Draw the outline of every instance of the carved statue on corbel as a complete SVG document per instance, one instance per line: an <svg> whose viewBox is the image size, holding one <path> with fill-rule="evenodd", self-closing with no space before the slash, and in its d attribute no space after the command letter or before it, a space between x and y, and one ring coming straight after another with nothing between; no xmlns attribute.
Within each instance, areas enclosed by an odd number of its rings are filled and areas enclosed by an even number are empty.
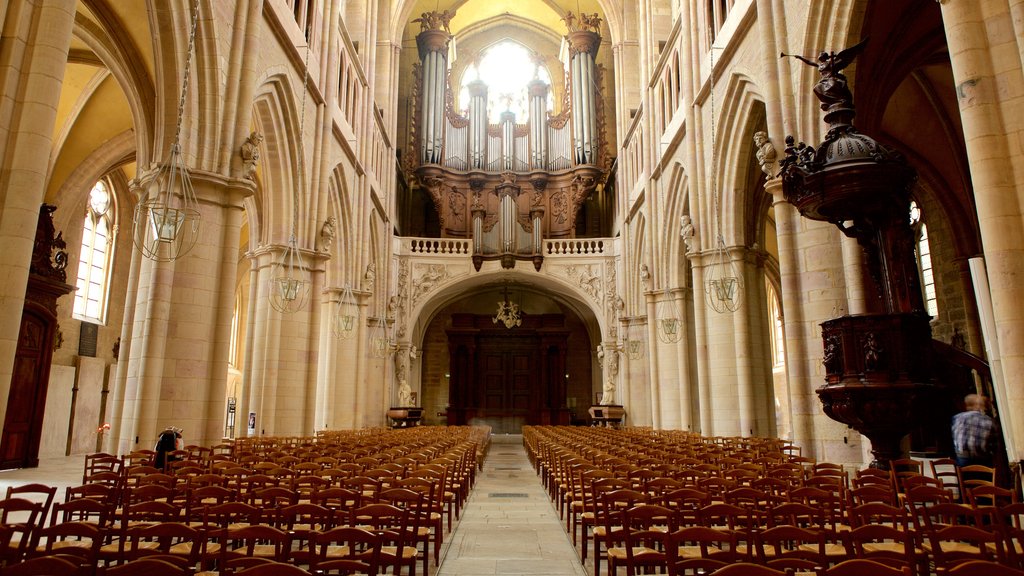
<svg viewBox="0 0 1024 576"><path fill-rule="evenodd" d="M396 295L398 299L397 302L397 310L395 316L395 320L397 324L396 334L399 339L405 338L407 330L405 319L408 314L408 299L407 295L409 292L409 265L408 260L403 258L399 262L399 266Z"/></svg>
<svg viewBox="0 0 1024 576"><path fill-rule="evenodd" d="M424 176L421 180L424 188L426 189L434 204L435 209L439 216L440 224L443 228L445 225L445 213L443 209L443 198L445 182L443 178L434 176Z"/></svg>
<svg viewBox="0 0 1024 576"><path fill-rule="evenodd" d="M597 180L594 176L586 175L576 174L571 181L574 209L578 209L589 195L596 189L597 184Z"/></svg>

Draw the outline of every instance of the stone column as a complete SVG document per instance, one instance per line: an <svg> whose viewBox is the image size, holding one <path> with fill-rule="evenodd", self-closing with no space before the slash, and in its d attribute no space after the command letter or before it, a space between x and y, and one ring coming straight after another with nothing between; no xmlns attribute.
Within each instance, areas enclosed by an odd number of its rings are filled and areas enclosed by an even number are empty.
<svg viewBox="0 0 1024 576"><path fill-rule="evenodd" d="M9 393L39 210L44 199L54 126L69 49L77 2L73 0L39 0L16 9L8 7L5 15L3 35L0 39L0 91L4 96L0 117L0 217L0 275L4 280L0 285L0 426L5 420Z"/></svg>
<svg viewBox="0 0 1024 576"><path fill-rule="evenodd" d="M183 428L187 443L209 444L221 441L226 410L225 390L236 281L237 258L244 197L253 193L253 183L247 180L229 179L217 174L193 171L191 176L202 216L198 241L188 254L172 262L141 261L133 314L134 322L122 410L121 439L130 439L129 449L147 448L161 428L172 425ZM139 179L144 189L154 185L156 174L154 170Z"/></svg>
<svg viewBox="0 0 1024 576"><path fill-rule="evenodd" d="M1024 215L1022 211L1020 191L1024 189L1024 156L1020 144L1024 134L1024 104L1019 96L1024 82L1022 71L1021 18L1024 13L1020 0L980 2L969 0L945 0L941 8L961 116L993 306L1002 368L1002 382L1006 392L1006 404L1000 407L1001 414L1024 414L1024 285L1020 281L1024 274ZM1012 437L1012 444L1024 447L1024 426L1013 429L1004 426L1004 433ZM1020 460L1024 454L1008 454L1011 461Z"/></svg>

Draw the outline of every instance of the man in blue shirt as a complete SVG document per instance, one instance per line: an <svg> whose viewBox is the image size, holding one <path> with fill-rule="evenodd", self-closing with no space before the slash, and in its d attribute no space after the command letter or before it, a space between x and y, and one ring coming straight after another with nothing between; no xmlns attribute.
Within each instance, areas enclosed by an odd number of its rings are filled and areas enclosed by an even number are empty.
<svg viewBox="0 0 1024 576"><path fill-rule="evenodd" d="M986 414L987 398L977 394L971 394L965 397L965 411L954 416L952 423L952 432L957 464L959 466L973 465L978 464L992 467L995 444L996 422Z"/></svg>

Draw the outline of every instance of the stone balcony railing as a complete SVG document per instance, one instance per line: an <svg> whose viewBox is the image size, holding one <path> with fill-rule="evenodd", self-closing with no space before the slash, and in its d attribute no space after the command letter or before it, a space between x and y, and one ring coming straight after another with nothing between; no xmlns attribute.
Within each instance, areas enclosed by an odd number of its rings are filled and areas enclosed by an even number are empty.
<svg viewBox="0 0 1024 576"><path fill-rule="evenodd" d="M395 239L399 242L398 256L428 256L432 257L445 256L471 257L473 252L472 239L446 238L429 238L401 237ZM613 255L614 238L585 238L581 239L543 239L543 250L542 254L546 260L550 258L557 260L563 258L586 257L592 258Z"/></svg>

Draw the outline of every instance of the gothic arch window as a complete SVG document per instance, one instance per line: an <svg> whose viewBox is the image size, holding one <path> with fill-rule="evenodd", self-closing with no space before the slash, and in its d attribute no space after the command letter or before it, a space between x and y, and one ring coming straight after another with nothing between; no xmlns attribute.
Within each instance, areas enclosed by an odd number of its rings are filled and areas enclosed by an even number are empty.
<svg viewBox="0 0 1024 576"><path fill-rule="evenodd" d="M926 310L934 319L938 314L937 298L927 226L923 220L923 214L916 201L911 201L910 208L910 221L915 234L915 251Z"/></svg>
<svg viewBox="0 0 1024 576"><path fill-rule="evenodd" d="M515 113L517 123L526 122L528 115L529 99L527 84L536 78L551 86L550 74L542 63L538 55L516 41L506 39L495 44L484 50L477 61L467 67L462 76L458 101L461 108L467 108L470 100L468 85L478 79L487 85L489 122L498 124L502 112L507 110ZM549 89L547 101L547 111L553 110L553 96Z"/></svg>
<svg viewBox="0 0 1024 576"><path fill-rule="evenodd" d="M116 231L114 197L107 182L100 180L95 185L89 195L84 222L75 296L73 316L79 319L100 324L105 324L113 259L114 238Z"/></svg>

